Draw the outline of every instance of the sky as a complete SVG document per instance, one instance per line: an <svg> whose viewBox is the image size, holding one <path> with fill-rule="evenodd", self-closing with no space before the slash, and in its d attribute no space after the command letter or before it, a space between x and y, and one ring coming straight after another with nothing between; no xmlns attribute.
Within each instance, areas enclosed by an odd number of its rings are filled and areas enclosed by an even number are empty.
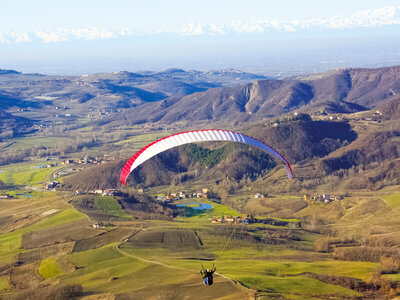
<svg viewBox="0 0 400 300"><path fill-rule="evenodd" d="M151 69L158 70L172 67L204 69L238 68L259 73L284 72L304 72L336 67L359 66L374 66L400 64L400 8L400 0L302 0L212 0L95 0L64 1L48 0L15 0L0 2L0 69L10 68L25 72L38 72L52 74L80 74L107 71Z"/></svg>

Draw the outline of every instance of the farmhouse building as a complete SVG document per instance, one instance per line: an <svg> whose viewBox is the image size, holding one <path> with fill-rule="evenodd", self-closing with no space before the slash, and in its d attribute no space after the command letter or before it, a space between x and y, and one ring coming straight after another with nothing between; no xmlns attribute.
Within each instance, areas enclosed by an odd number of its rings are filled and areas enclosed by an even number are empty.
<svg viewBox="0 0 400 300"><path fill-rule="evenodd" d="M0 194L0 199L10 199L14 197L6 193L2 194Z"/></svg>

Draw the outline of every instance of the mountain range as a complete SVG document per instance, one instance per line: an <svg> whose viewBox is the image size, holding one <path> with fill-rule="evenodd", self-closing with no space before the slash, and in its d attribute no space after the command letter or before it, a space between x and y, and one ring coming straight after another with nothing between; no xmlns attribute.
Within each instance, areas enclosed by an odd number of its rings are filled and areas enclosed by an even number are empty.
<svg viewBox="0 0 400 300"><path fill-rule="evenodd" d="M373 69L342 69L323 73L278 80L276 79L258 80L254 82L232 87L212 88L205 91L183 96L176 96L154 103L147 103L143 105L126 111L126 117L132 124L137 123L157 121L165 123L170 123L181 120L195 121L200 120L219 120L254 121L278 116L292 111L309 112L350 113L362 111L374 108L381 103L398 97L400 90L400 66Z"/></svg>
<svg viewBox="0 0 400 300"><path fill-rule="evenodd" d="M158 121L169 124L180 120L195 121L203 120L214 121L250 122L275 117L294 111L304 112L349 113L363 111L374 108L381 103L396 98L400 91L400 66L371 69L339 69L323 73L280 79L274 79L259 75L232 70L206 72L171 69L161 72L119 72L77 76L49 76L38 74L24 74L14 71L0 70L0 108L12 114L42 121L55 121L54 116L70 115L68 119L57 119L58 122L68 122L77 118L84 118L94 112L107 112L108 118L102 122L111 122L117 125L127 125Z"/></svg>
<svg viewBox="0 0 400 300"><path fill-rule="evenodd" d="M0 70L0 90L2 94L20 100L13 105L20 108L34 107L39 105L44 106L49 104L63 106L75 103L82 104L87 103L91 106L100 105L101 108L114 108L135 106L147 102L158 101L173 96L181 96L203 91L214 87L229 86L268 77L234 70L227 70L207 72L195 71L186 71L179 69L170 69L160 72L145 72L134 73L125 71L77 76L51 76L39 74L25 74L10 70ZM5 100L0 97L0 104L2 108Z"/></svg>

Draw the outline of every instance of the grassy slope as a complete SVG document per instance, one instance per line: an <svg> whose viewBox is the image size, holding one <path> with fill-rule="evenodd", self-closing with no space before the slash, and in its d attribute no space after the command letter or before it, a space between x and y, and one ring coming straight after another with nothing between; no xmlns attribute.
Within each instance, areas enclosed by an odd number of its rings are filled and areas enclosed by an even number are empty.
<svg viewBox="0 0 400 300"><path fill-rule="evenodd" d="M187 272L177 272L168 268L147 263L134 258L125 256L118 252L113 247L113 243L105 247L74 254L67 257L68 260L80 268L73 273L64 277L65 282L69 282L73 283L78 282L86 289L101 292L114 292L119 293L132 291L147 287L150 283L154 285L178 284L183 281L191 273Z"/></svg>
<svg viewBox="0 0 400 300"><path fill-rule="evenodd" d="M109 214L121 217L130 217L122 208L121 206L115 198L111 196L96 196L95 199L95 207Z"/></svg>
<svg viewBox="0 0 400 300"><path fill-rule="evenodd" d="M274 245L268 245L244 240L209 234L207 230L226 225L211 225L210 218L222 215L237 215L237 212L225 206L202 198L201 202L212 204L214 208L190 217L182 217L173 221L149 221L147 230L184 229L196 230L203 244L201 249L185 250L177 250L162 248L129 247L129 243L121 245L123 252L119 251L115 242L100 248L67 255L66 260L79 268L68 273L62 271L55 258L49 258L42 261L38 271L45 278L51 281L54 277L63 284L76 283L82 284L84 291L102 293L108 292L113 293L143 292L150 287L176 291L179 288L194 284L202 287L201 278L198 274L201 262L207 268L211 263L202 259L213 259L219 272L242 283L246 287L259 289L259 295L270 295L279 294L289 298L301 296L306 297L331 294L339 297L350 296L360 296L358 292L332 285L307 277L307 273L313 273L355 277L366 281L377 268L377 263L334 261L312 251L312 243L316 237L312 234L296 230L300 239L299 244L305 244L308 251ZM0 236L2 246L9 244L8 251L10 258L17 253L21 235L26 232L48 228L84 217L73 209L67 209L38 223L5 235ZM99 197L108 210L112 212L112 206L105 205L110 201L119 204L111 197ZM251 230L256 234L262 233L265 229L252 225ZM301 261L306 257L313 259ZM226 280L217 276L217 280Z"/></svg>
<svg viewBox="0 0 400 300"><path fill-rule="evenodd" d="M14 143L9 147L7 149L19 150L32 148L30 147L35 146L37 146L42 145L40 146L50 147L68 140L68 138L60 137L49 137L30 135L28 136L14 139Z"/></svg>
<svg viewBox="0 0 400 300"><path fill-rule="evenodd" d="M391 208L400 208L400 194L394 194L390 195L387 195L382 197Z"/></svg>
<svg viewBox="0 0 400 300"><path fill-rule="evenodd" d="M117 294L124 293L133 293L132 295L139 299L152 299L155 294L161 299L181 299L185 298L190 299L247 299L247 292L242 290L227 280L221 277L217 278L213 287L211 290L203 284L200 276L196 270L188 270L148 262L122 251L117 248L117 244L111 244L102 248L91 250L85 252L72 254L66 258L80 268L71 274L59 278L64 283L79 283L83 285L84 291L94 291L100 293L105 293L105 292Z"/></svg>
<svg viewBox="0 0 400 300"><path fill-rule="evenodd" d="M151 133L136 135L128 139L127 139L113 143L116 145L130 144L134 144L138 146L145 146L146 142L147 144L149 143L156 140L169 135L169 133L167 132L159 132L155 133Z"/></svg>
<svg viewBox="0 0 400 300"><path fill-rule="evenodd" d="M53 278L58 277L63 275L64 273L60 267L58 265L56 261L56 258L47 258L41 262L39 266L38 271L41 276L46 279L49 278Z"/></svg>
<svg viewBox="0 0 400 300"><path fill-rule="evenodd" d="M183 218L187 222L196 222L200 221L205 222L209 222L210 218L226 216L244 216L244 214L241 214L235 210L230 208L225 205L220 204L204 199L199 199L196 198L188 200L182 201L177 201L176 204L189 203L202 203L209 204L213 206L213 208L205 211L197 210L192 209L188 208L194 215L189 218Z"/></svg>
<svg viewBox="0 0 400 300"><path fill-rule="evenodd" d="M179 253L173 252L163 249L127 248L123 246L124 251L143 258L156 261L195 272L200 266L201 261L192 257L213 257L219 272L239 281L244 285L250 288L254 287L270 294L279 293L289 296L294 294L311 295L333 294L345 296L360 296L357 292L337 286L326 284L320 281L307 277L304 273L309 272L313 273L355 277L366 281L377 268L377 264L364 262L349 262L328 260L318 261L318 256L315 252L315 261L308 262L294 261L307 255L313 255L313 251L301 251L280 246L251 244L244 241L236 241L232 248L228 250L223 249L227 239L222 237L214 236L202 237L203 247L203 252ZM210 222L209 217L215 214L211 210L206 213L186 218L180 218L180 228L195 228L193 221L200 226ZM217 205L219 210L225 213L229 209L224 210L223 205ZM304 242L313 237L305 237ZM289 256L293 256L293 260L290 260ZM205 266L211 263L204 262ZM193 226L184 225L188 223ZM271 256L275 258L270 260Z"/></svg>
<svg viewBox="0 0 400 300"><path fill-rule="evenodd" d="M9 288L8 277L9 276L0 276L0 291L4 290Z"/></svg>
<svg viewBox="0 0 400 300"><path fill-rule="evenodd" d="M347 262L325 261L308 263L304 262L293 262L284 260L279 262L273 262L253 257L244 260L242 254L248 249L240 247L239 251L231 252L226 258L223 253L217 254L217 258L212 262L216 264L218 269L217 271L229 277L239 281L244 285L250 288L254 288L271 293L277 292L286 295L295 293L306 295L336 294L344 296L354 296L360 294L351 290L331 285L309 278L301 273L310 272L324 274L332 274L344 276L353 276L365 279L371 275L376 269L376 265L359 262L355 263ZM198 260L188 259L183 259L175 253L171 253L163 249L123 249L127 252L149 260L160 261L172 266L190 270L194 273L200 268L200 263L211 266L209 262L203 262ZM285 251L279 252L279 247L275 247L276 254L277 256L286 254L291 251ZM267 250L258 250L265 255L269 254ZM189 257L190 253L184 253ZM196 256L195 252L190 256Z"/></svg>

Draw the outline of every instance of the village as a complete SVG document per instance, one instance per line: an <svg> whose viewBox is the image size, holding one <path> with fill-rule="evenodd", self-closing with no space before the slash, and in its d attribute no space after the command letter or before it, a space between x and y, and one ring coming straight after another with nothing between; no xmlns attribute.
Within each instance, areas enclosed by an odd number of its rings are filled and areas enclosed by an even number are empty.
<svg viewBox="0 0 400 300"><path fill-rule="evenodd" d="M330 202L342 200L344 197L340 195L322 194L318 194L316 195L311 195L313 196L307 195L303 195L303 199L312 203L330 203Z"/></svg>
<svg viewBox="0 0 400 300"><path fill-rule="evenodd" d="M79 190L75 190L75 195L91 194L95 194L103 196L112 196L117 195L117 190L115 189L98 189L94 190L91 190L87 192L86 192Z"/></svg>
<svg viewBox="0 0 400 300"><path fill-rule="evenodd" d="M249 224L251 223L248 217L234 216L223 216L220 218L214 218L210 221L215 224L218 223L238 224ZM252 218L252 220L255 220L255 218Z"/></svg>
<svg viewBox="0 0 400 300"><path fill-rule="evenodd" d="M157 201L168 202L170 201L183 199L190 198L202 198L206 199L215 197L216 195L213 193L207 188L202 188L202 192L196 192L192 193L187 191L182 191L175 193L170 193L166 195L164 194L159 194L155 195ZM142 194L146 191L140 187L137 192Z"/></svg>
<svg viewBox="0 0 400 300"><path fill-rule="evenodd" d="M9 193L3 193L5 194L0 194L0 199L10 199L15 198L13 196L8 194Z"/></svg>
<svg viewBox="0 0 400 300"><path fill-rule="evenodd" d="M210 223L217 224L242 224L246 225L251 224L263 224L275 226L279 226L293 228L300 228L301 224L300 220L285 220L276 218L260 217L256 217L249 215L245 217L239 216L223 216L220 218L213 218Z"/></svg>

